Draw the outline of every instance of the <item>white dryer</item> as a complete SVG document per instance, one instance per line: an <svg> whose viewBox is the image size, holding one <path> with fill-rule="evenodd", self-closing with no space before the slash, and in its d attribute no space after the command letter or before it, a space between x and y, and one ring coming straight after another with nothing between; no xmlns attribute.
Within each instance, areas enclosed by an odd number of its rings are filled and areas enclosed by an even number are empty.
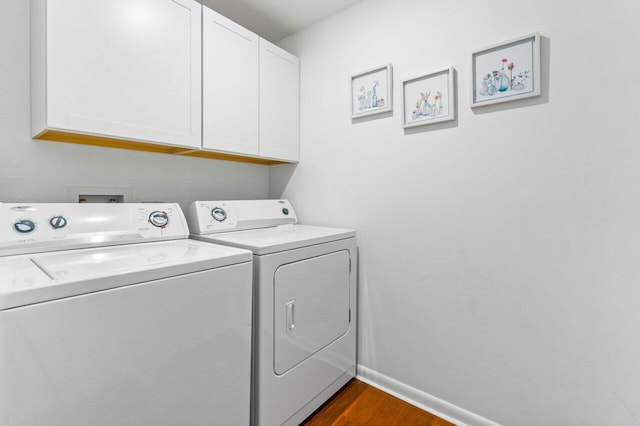
<svg viewBox="0 0 640 426"><path fill-rule="evenodd" d="M40 426L45 425L85 426L116 425L225 425L248 424L250 407L251 303L252 257L249 251L189 240L187 223L178 204L154 204L0 204L0 425Z"/></svg>
<svg viewBox="0 0 640 426"><path fill-rule="evenodd" d="M355 231L297 224L297 218L291 204L285 200L257 200L253 201L195 201L190 207L188 217L192 238L251 250L254 255L254 308L253 327L252 423L256 425L297 425L312 413L355 375L356 365L356 244Z"/></svg>

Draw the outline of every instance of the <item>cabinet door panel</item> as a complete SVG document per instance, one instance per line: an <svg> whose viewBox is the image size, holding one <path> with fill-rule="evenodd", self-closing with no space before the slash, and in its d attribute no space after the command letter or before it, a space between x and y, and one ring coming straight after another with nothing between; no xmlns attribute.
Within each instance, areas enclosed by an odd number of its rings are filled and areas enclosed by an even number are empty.
<svg viewBox="0 0 640 426"><path fill-rule="evenodd" d="M265 40L260 39L260 153L262 157L278 159L289 161L298 161L299 157L299 59Z"/></svg>
<svg viewBox="0 0 640 426"><path fill-rule="evenodd" d="M245 154L258 155L258 115L259 101L258 76L259 40L258 36L208 8L203 7L203 148Z"/></svg>
<svg viewBox="0 0 640 426"><path fill-rule="evenodd" d="M201 136L201 39L201 6L193 0L111 0L103 2L80 0L47 0L47 13L46 48L47 60L47 126L53 128L127 139L134 139L188 147L199 147Z"/></svg>

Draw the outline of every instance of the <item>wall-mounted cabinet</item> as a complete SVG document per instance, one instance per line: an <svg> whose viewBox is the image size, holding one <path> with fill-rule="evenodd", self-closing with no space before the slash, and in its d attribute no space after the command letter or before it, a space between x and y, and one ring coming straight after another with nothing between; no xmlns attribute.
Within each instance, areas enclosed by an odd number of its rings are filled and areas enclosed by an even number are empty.
<svg viewBox="0 0 640 426"><path fill-rule="evenodd" d="M203 6L203 149L258 156L266 159L295 162L299 159L299 59L208 8Z"/></svg>
<svg viewBox="0 0 640 426"><path fill-rule="evenodd" d="M220 150L240 154L259 155L259 37L255 34L208 8L203 6L203 149L212 150Z"/></svg>
<svg viewBox="0 0 640 426"><path fill-rule="evenodd" d="M299 59L275 45L261 38L260 43L260 118L259 122L260 136L260 155L264 157L292 161L298 161L299 157Z"/></svg>
<svg viewBox="0 0 640 426"><path fill-rule="evenodd" d="M111 0L99 3L82 0L31 0L32 26L32 132L33 138L267 164L298 161L299 127L299 68L298 59L224 17L192 0Z"/></svg>
<svg viewBox="0 0 640 426"><path fill-rule="evenodd" d="M35 138L64 140L108 143L110 139L123 140L131 147L153 145L160 151L174 152L184 148L195 149L201 146L201 5L193 0L112 0L101 2L88 2L84 0L32 0L32 133Z"/></svg>

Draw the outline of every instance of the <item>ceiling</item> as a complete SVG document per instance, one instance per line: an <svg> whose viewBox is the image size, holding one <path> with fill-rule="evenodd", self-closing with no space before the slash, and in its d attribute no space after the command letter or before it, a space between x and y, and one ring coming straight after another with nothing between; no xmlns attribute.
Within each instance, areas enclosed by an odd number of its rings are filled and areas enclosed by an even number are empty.
<svg viewBox="0 0 640 426"><path fill-rule="evenodd" d="M346 8L361 0L198 0L203 4L268 40L275 42Z"/></svg>

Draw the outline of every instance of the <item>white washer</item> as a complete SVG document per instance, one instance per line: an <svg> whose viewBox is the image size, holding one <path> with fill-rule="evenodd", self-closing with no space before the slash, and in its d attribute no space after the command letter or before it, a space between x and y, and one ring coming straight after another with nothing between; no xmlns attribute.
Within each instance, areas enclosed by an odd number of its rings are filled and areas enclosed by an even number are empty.
<svg viewBox="0 0 640 426"><path fill-rule="evenodd" d="M253 201L195 201L190 207L188 217L192 238L251 250L254 254L254 351L252 383L252 423L258 425L297 425L312 413L356 374L356 244L355 231L302 225L298 224L294 210L287 200L257 200Z"/></svg>
<svg viewBox="0 0 640 426"><path fill-rule="evenodd" d="M178 204L154 204L0 204L0 425L40 426L45 425L218 425L248 424L250 420L251 302L252 259L249 251L188 240L188 227Z"/></svg>

